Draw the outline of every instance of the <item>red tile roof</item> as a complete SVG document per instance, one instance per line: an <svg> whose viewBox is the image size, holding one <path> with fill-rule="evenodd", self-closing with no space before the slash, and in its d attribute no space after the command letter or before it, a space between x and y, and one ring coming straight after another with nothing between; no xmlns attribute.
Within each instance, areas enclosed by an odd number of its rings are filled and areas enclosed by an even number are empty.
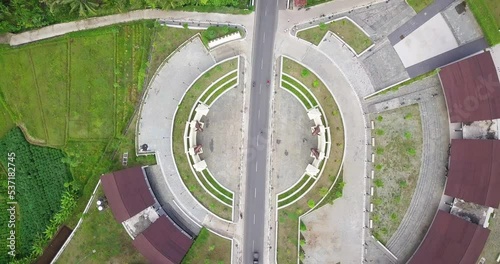
<svg viewBox="0 0 500 264"><path fill-rule="evenodd" d="M102 186L110 207L116 220L121 223L147 208L155 203L153 196L146 181L145 175L141 167L135 167L111 173L101 176L101 180Z"/></svg>
<svg viewBox="0 0 500 264"><path fill-rule="evenodd" d="M439 74L445 95L451 123L464 122L470 122L484 120L488 120L500 118L500 83L496 69L493 60L489 51L487 51L442 68Z"/></svg>
<svg viewBox="0 0 500 264"><path fill-rule="evenodd" d="M408 263L411 264L421 264L425 263L440 264L470 264L476 262L485 244L491 230L486 229L455 216L439 210L427 234L422 243L417 250Z"/></svg>
<svg viewBox="0 0 500 264"><path fill-rule="evenodd" d="M454 197L462 199L466 201L495 208L499 208L500 200L500 141L496 140L480 140L454 139L451 145L451 155L449 167L448 178L444 194Z"/></svg>
<svg viewBox="0 0 500 264"><path fill-rule="evenodd" d="M134 239L133 244L139 252L149 260L153 264L167 264L180 263L194 241L187 235L179 230L170 219L165 216L162 216L152 224L144 231Z"/></svg>

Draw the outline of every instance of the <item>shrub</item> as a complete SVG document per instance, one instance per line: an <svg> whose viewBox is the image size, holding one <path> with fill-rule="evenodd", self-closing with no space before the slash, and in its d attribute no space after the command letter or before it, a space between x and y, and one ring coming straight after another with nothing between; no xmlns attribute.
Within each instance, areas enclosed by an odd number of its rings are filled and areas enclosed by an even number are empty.
<svg viewBox="0 0 500 264"><path fill-rule="evenodd" d="M319 193L321 197L322 195L322 197L326 195L328 192L328 188L324 186L320 188Z"/></svg>
<svg viewBox="0 0 500 264"><path fill-rule="evenodd" d="M376 135L381 136L385 134L385 131L381 129L376 129Z"/></svg>
<svg viewBox="0 0 500 264"><path fill-rule="evenodd" d="M301 239L300 241L300 245L303 246L306 244L306 243L305 239Z"/></svg>
<svg viewBox="0 0 500 264"><path fill-rule="evenodd" d="M300 224L300 231L307 231L307 228L303 221L301 219Z"/></svg>
<svg viewBox="0 0 500 264"><path fill-rule="evenodd" d="M393 212L390 216L391 220L393 221L397 221L398 219L398 218L397 214Z"/></svg>
<svg viewBox="0 0 500 264"><path fill-rule="evenodd" d="M311 207L311 209L314 208L315 204L315 201L313 199L309 199L307 203L310 209Z"/></svg>
<svg viewBox="0 0 500 264"><path fill-rule="evenodd" d="M189 27L188 28L188 23L184 23L183 26L184 29L188 29Z"/></svg>
<svg viewBox="0 0 500 264"><path fill-rule="evenodd" d="M315 88L319 86L319 79L318 81L317 79L313 81L312 86L315 87Z"/></svg>
<svg viewBox="0 0 500 264"><path fill-rule="evenodd" d="M410 113L409 113L405 115L404 118L406 120L412 119L413 117L414 116Z"/></svg>
<svg viewBox="0 0 500 264"><path fill-rule="evenodd" d="M376 206L381 205L382 204L382 200L380 198L376 198L372 200L372 203Z"/></svg>
<svg viewBox="0 0 500 264"><path fill-rule="evenodd" d="M375 167L375 169L379 171L380 170L384 167L383 166L382 164L377 164Z"/></svg>
<svg viewBox="0 0 500 264"><path fill-rule="evenodd" d="M408 132L408 131L404 133L404 137L409 140L410 138L411 140L412 136L411 132Z"/></svg>
<svg viewBox="0 0 500 264"><path fill-rule="evenodd" d="M376 120L380 122L381 121L383 120L383 117L380 115L376 117Z"/></svg>
<svg viewBox="0 0 500 264"><path fill-rule="evenodd" d="M399 182L399 186L402 188L406 188L408 185L408 183L404 180L400 180Z"/></svg>
<svg viewBox="0 0 500 264"><path fill-rule="evenodd" d="M323 22L322 21L319 25L320 30L322 31L326 31L327 27L327 25Z"/></svg>
<svg viewBox="0 0 500 264"><path fill-rule="evenodd" d="M307 77L309 74L310 73L308 69L304 68L303 68L301 72L301 76L303 77Z"/></svg>
<svg viewBox="0 0 500 264"><path fill-rule="evenodd" d="M412 156L416 155L416 150L413 148L409 148L408 147L407 152L410 156Z"/></svg>
<svg viewBox="0 0 500 264"><path fill-rule="evenodd" d="M375 179L374 181L374 185L379 188L384 186L384 184L382 180L380 179Z"/></svg>
<svg viewBox="0 0 500 264"><path fill-rule="evenodd" d="M380 155L384 153L384 149L381 147L377 147L376 150L376 154Z"/></svg>

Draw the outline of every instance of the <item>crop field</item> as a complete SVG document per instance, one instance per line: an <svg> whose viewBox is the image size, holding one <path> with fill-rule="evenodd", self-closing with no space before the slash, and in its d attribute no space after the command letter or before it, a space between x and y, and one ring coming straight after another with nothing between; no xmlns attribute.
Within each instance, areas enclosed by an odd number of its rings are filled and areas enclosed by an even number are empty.
<svg viewBox="0 0 500 264"><path fill-rule="evenodd" d="M54 214L59 211L61 196L65 189L64 184L71 181L72 179L69 169L61 160L64 156L62 151L56 149L31 145L26 141L20 129L16 128L8 132L6 136L0 140L0 157L7 157L8 153L15 152L15 161L10 161L15 167L10 164L10 168L15 168L15 179L16 193L15 198L18 203L18 219L19 227L17 233L17 249L19 256L25 256L29 254L36 236L41 235L45 230ZM1 159L0 162L4 169L8 167L7 159ZM2 247L6 247L3 243Z"/></svg>

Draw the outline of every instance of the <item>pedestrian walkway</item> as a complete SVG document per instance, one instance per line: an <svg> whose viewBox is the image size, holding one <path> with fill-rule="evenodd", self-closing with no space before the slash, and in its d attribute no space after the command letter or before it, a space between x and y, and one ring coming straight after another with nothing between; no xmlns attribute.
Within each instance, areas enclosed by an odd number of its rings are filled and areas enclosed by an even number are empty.
<svg viewBox="0 0 500 264"><path fill-rule="evenodd" d="M213 230L220 231L223 235L231 237L234 229L229 222L215 216L198 202L192 195L185 185L178 173L171 148L172 129L174 116L178 105L189 86L202 72L208 69L216 63L199 38L195 38L191 42L180 49L176 54L172 56L167 64L162 65L153 80L141 107L141 116L138 126L138 135L137 139L138 149L142 147L147 149L146 153L155 153L158 164L161 168L165 181L180 209L199 225L204 225Z"/></svg>

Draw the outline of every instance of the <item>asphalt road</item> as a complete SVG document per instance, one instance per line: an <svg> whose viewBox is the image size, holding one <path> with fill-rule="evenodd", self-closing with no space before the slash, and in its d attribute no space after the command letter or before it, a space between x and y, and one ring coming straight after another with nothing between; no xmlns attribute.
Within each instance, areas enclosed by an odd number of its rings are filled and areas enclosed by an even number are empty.
<svg viewBox="0 0 500 264"><path fill-rule="evenodd" d="M267 164L269 132L269 121L271 93L271 87L272 71L275 34L277 26L278 10L278 0L257 0L256 5L255 28L253 47L252 68L252 86L250 94L250 108L247 162L247 173L246 194L244 216L245 220L244 235L244 263L252 263L253 257L253 252L258 252L260 256L259 263L263 263L262 257L266 243L264 228L265 226L265 202L266 184L268 171Z"/></svg>

